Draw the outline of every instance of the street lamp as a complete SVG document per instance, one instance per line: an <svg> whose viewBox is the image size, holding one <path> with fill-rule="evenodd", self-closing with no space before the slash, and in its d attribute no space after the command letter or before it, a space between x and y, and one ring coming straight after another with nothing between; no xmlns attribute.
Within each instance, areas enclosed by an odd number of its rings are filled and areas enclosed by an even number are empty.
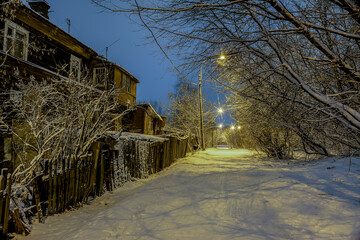
<svg viewBox="0 0 360 240"><path fill-rule="evenodd" d="M202 70L203 64L204 64L206 60L201 63L200 70L198 78L199 84L199 90L200 108L200 125L201 143L201 149L204 150L205 150L205 144L204 127L204 122L203 111L202 94ZM218 58L222 60L226 59L225 58L225 55L221 54Z"/></svg>
<svg viewBox="0 0 360 240"><path fill-rule="evenodd" d="M235 128L236 127L232 125L231 128L231 130L234 130Z"/></svg>
<svg viewBox="0 0 360 240"><path fill-rule="evenodd" d="M223 113L223 109L221 108L220 107L217 111L219 112L217 113L221 113L219 114Z"/></svg>
<svg viewBox="0 0 360 240"><path fill-rule="evenodd" d="M204 130L204 126L203 111L202 94L202 68L205 61L204 61L201 63L199 77L198 76L199 85L199 90L200 108L200 125L201 143L201 149L204 150L205 150Z"/></svg>

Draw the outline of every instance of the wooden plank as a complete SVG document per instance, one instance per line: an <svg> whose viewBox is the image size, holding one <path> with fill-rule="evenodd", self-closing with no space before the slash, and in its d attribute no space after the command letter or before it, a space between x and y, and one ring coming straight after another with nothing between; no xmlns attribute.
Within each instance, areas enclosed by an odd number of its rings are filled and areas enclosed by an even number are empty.
<svg viewBox="0 0 360 240"><path fill-rule="evenodd" d="M78 192L78 203L81 203L82 199L82 192L83 186L82 188L83 178L83 165L81 165L79 172L79 177Z"/></svg>
<svg viewBox="0 0 360 240"><path fill-rule="evenodd" d="M0 175L0 222L1 226L3 224L3 220L4 216L3 217L4 211L4 200L3 198L5 194L4 195L5 187L5 177L2 175Z"/></svg>
<svg viewBox="0 0 360 240"><path fill-rule="evenodd" d="M53 166L52 162L49 162L49 174L48 191L48 215L52 215L53 213L52 208L53 210L53 203L52 199L53 195L52 193L53 191L53 177L52 179L53 171Z"/></svg>
<svg viewBox="0 0 360 240"><path fill-rule="evenodd" d="M72 178L72 169L68 169L68 184L67 195L67 199L66 208L69 208L71 205L71 199L73 190L71 189L73 189Z"/></svg>
<svg viewBox="0 0 360 240"><path fill-rule="evenodd" d="M100 187L99 196L101 195L104 187L104 155L102 154L100 154Z"/></svg>
<svg viewBox="0 0 360 240"><path fill-rule="evenodd" d="M6 192L6 197L4 213L4 217L3 232L3 239L8 239L8 232L9 214L10 201L11 187L11 183L12 185L11 179L11 175L9 172L7 175Z"/></svg>
<svg viewBox="0 0 360 240"><path fill-rule="evenodd" d="M96 193L96 180L98 165L100 150L100 143L95 143L93 147L93 153L94 151L93 160L93 166L90 179L90 187L92 190L92 191Z"/></svg>
<svg viewBox="0 0 360 240"><path fill-rule="evenodd" d="M114 159L115 157L113 152L109 150L105 163L107 163L107 168L105 169L108 169L107 176L107 190L109 191L113 191L114 185Z"/></svg>
<svg viewBox="0 0 360 240"><path fill-rule="evenodd" d="M154 167L155 169L153 158L154 160L154 155L156 152L156 146L157 145L153 144L151 145L150 145L149 149L148 160L147 158L148 170L149 174L153 174L154 172Z"/></svg>
<svg viewBox="0 0 360 240"><path fill-rule="evenodd" d="M69 169L66 169L65 176L66 181L65 190L65 194L64 209L67 209L69 205L69 201L70 189L70 173Z"/></svg>
<svg viewBox="0 0 360 240"><path fill-rule="evenodd" d="M90 59L92 55L97 54L91 49L76 39L67 34L62 30L48 21L41 18L33 17L34 13L29 10L25 8L18 8L16 12L16 16L20 21L24 22L33 28L39 31L43 34L57 42L58 42L75 52L79 54L85 58Z"/></svg>
<svg viewBox="0 0 360 240"><path fill-rule="evenodd" d="M36 177L33 182L34 193L35 197L35 203L37 210L38 216L38 220L40 224L42 221L42 212L40 198L39 192L38 181Z"/></svg>
<svg viewBox="0 0 360 240"><path fill-rule="evenodd" d="M15 207L12 215L14 220L15 220L15 225L16 233L22 234L24 236L28 235L30 232L30 230L24 226L24 224L21 220L19 212L19 209L16 207Z"/></svg>
<svg viewBox="0 0 360 240"><path fill-rule="evenodd" d="M70 174L71 178L70 176L71 193L70 195L71 199L70 201L70 205L75 206L74 197L75 199L75 194L76 178L75 180L76 174L76 169L74 168L70 170Z"/></svg>
<svg viewBox="0 0 360 240"><path fill-rule="evenodd" d="M58 209L57 202L58 195L57 180L57 163L55 160L55 164L54 162L53 167L54 172L53 179L53 188L52 205L52 214L53 214L57 213Z"/></svg>
<svg viewBox="0 0 360 240"><path fill-rule="evenodd" d="M159 144L157 144L157 151L156 158L154 160L156 169L155 167L155 174L157 171L158 173L160 169L159 165L160 161L161 151L162 146Z"/></svg>
<svg viewBox="0 0 360 240"><path fill-rule="evenodd" d="M79 168L76 168L75 173L75 182L73 183L75 183L74 187L75 185L74 192L74 206L77 206L79 193L79 170L80 172Z"/></svg>

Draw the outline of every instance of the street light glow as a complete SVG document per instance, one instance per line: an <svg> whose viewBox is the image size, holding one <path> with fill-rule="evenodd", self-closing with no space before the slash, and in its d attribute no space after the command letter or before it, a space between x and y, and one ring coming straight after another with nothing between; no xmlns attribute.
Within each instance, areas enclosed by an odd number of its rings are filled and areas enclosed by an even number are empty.
<svg viewBox="0 0 360 240"><path fill-rule="evenodd" d="M219 60L225 60L226 58L224 54L222 52L220 56L219 55Z"/></svg>
<svg viewBox="0 0 360 240"><path fill-rule="evenodd" d="M241 126L238 126L237 129L241 129Z"/></svg>
<svg viewBox="0 0 360 240"><path fill-rule="evenodd" d="M234 130L235 128L236 127L232 125L231 128L231 130Z"/></svg>
<svg viewBox="0 0 360 240"><path fill-rule="evenodd" d="M217 126L221 129L223 126L224 125L220 124Z"/></svg>
<svg viewBox="0 0 360 240"><path fill-rule="evenodd" d="M223 113L223 109L221 108L219 108L218 111L218 113Z"/></svg>

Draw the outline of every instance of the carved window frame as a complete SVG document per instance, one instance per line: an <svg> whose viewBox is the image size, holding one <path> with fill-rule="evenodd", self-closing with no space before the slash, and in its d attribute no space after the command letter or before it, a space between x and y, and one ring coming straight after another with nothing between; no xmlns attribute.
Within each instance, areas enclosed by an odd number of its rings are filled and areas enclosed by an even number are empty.
<svg viewBox="0 0 360 240"><path fill-rule="evenodd" d="M17 24L13 22L8 19L5 19L4 40L3 47L3 51L15 57L17 57L26 61L27 61L28 57L29 36L29 31ZM23 46L22 47L23 56L17 56L15 51L16 51L17 46L16 46L18 39L16 39L17 35L17 34L25 36L24 37L22 41ZM9 33L10 28L11 30L11 36ZM12 46L8 47L10 42Z"/></svg>

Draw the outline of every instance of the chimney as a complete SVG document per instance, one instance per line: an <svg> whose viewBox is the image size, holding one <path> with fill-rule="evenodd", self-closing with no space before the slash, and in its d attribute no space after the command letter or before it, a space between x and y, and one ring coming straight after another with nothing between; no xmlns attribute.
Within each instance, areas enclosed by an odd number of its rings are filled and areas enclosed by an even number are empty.
<svg viewBox="0 0 360 240"><path fill-rule="evenodd" d="M49 19L49 16L48 16L50 5L44 0L30 0L29 2L29 6L36 12L46 18Z"/></svg>

